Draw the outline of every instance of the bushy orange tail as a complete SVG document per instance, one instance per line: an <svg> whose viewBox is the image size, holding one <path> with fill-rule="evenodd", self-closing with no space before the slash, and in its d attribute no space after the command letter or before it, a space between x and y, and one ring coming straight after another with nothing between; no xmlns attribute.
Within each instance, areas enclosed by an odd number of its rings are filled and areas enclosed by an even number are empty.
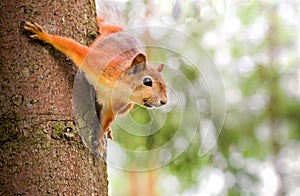
<svg viewBox="0 0 300 196"><path fill-rule="evenodd" d="M111 24L105 21L105 19L100 17L97 17L97 21L98 29L100 36L103 36L107 35L121 31L122 31L122 27Z"/></svg>

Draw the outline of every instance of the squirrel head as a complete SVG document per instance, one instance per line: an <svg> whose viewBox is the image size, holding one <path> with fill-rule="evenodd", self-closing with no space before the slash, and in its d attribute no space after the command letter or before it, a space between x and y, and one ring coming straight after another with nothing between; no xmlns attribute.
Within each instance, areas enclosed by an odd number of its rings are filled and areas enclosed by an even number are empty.
<svg viewBox="0 0 300 196"><path fill-rule="evenodd" d="M146 58L144 54L140 53L135 57L130 66L120 78L119 82L127 84L130 89L129 101L140 105L148 108L155 107L159 107L167 103L166 86L160 74L164 66L165 65L161 64L157 67L152 66L151 64L147 63Z"/></svg>

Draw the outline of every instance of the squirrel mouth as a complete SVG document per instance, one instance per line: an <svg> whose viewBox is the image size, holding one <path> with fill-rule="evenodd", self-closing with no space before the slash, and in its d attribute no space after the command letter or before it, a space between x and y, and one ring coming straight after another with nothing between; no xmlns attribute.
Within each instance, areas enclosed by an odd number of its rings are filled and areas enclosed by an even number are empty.
<svg viewBox="0 0 300 196"><path fill-rule="evenodd" d="M146 107L151 108L153 106L147 102L148 100L147 99L143 99L144 104L142 104Z"/></svg>
<svg viewBox="0 0 300 196"><path fill-rule="evenodd" d="M145 106L149 108L151 108L153 106L148 103L146 102L145 101L144 106Z"/></svg>

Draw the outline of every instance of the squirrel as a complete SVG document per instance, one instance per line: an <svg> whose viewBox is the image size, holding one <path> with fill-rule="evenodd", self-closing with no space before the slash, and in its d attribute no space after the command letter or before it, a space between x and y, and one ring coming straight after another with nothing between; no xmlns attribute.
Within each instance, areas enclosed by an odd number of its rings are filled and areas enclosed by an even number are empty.
<svg viewBox="0 0 300 196"><path fill-rule="evenodd" d="M96 99L102 108L100 116L100 123L103 129L100 140L103 140L106 134L109 139L112 139L112 130L110 126L118 114L122 114L132 109L135 103L146 108L159 107L166 104L168 100L166 93L166 85L160 74L164 67L164 64L160 64L156 67L147 62L146 55L139 45L139 43L133 35L123 30L122 27L108 23L103 18L97 17L99 35L90 47L85 46L72 39L55 35L49 34L38 24L34 22L25 22L24 29L32 33L29 37L48 43L71 59L79 69L83 70L88 81L95 88L96 94Z"/></svg>

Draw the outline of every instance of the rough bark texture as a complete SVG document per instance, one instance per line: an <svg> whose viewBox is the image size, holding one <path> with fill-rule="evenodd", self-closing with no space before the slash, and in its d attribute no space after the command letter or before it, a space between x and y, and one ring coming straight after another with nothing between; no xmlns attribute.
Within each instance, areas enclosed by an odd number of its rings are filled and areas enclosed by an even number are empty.
<svg viewBox="0 0 300 196"><path fill-rule="evenodd" d="M94 5L88 0L43 0L39 1L21 0L0 1L1 12L0 25L0 43L1 47L0 58L0 183L0 195L13 195L17 194L28 195L43 195L47 194L68 195L108 195L106 166L104 162L97 160L81 142L73 124L72 103L72 92L74 76L76 72L76 68L70 60L50 46L30 39L23 29L23 21L33 21L39 23L50 33L70 37L84 44L89 45L95 37L97 31Z"/></svg>

